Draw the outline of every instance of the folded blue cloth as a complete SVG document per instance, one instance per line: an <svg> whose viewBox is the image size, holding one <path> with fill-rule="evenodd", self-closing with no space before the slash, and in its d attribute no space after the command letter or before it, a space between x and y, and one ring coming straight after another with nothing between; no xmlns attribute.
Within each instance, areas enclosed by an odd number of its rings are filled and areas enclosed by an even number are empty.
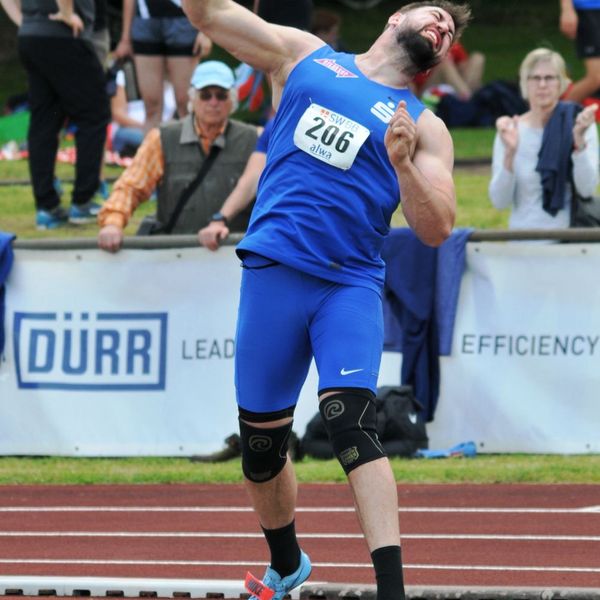
<svg viewBox="0 0 600 600"><path fill-rule="evenodd" d="M568 101L562 101L557 104L544 128L541 147L539 152L536 170L540 173L543 193L543 209L554 217L565 206L565 192L572 168L571 161L571 156L573 145L573 136L572 132L576 116L581 110L581 105Z"/></svg>
<svg viewBox="0 0 600 600"><path fill-rule="evenodd" d="M424 245L409 228L392 229L383 246L382 257L386 264L386 275L383 298L384 330L384 350L401 352L403 354L401 375L401 384L412 386L416 397L423 407L419 414L427 422L433 419L439 393L439 355L450 355L460 286L465 265L466 244L472 231L468 228L456 229L438 249Z"/></svg>
<svg viewBox="0 0 600 600"><path fill-rule="evenodd" d="M417 458L442 458L473 457L477 454L475 442L470 441L469 442L465 442L444 450L432 450L420 449L415 452L414 457Z"/></svg>

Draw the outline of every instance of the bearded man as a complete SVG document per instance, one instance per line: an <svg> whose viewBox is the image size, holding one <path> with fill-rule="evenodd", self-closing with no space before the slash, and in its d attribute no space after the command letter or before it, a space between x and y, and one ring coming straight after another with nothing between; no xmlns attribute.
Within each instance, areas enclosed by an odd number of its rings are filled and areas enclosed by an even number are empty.
<svg viewBox="0 0 600 600"><path fill-rule="evenodd" d="M413 96L408 87L415 75L439 63L470 20L470 8L443 0L410 3L391 15L382 34L363 55L338 53L317 37L297 29L270 24L232 0L183 0L184 9L193 24L240 60L267 73L272 82L276 114L265 166L247 234L236 249L244 266L237 328L235 377L245 482L271 552L271 562L261 583L253 579L248 586L255 599L268 586L279 600L309 577L312 564L297 542L294 519L297 487L292 464L285 455L294 409L313 356L319 373L318 404L335 453L349 479L359 520L374 564L378 600L404 599L396 484L388 460L376 434L374 400L383 342L381 293L384 280L384 264L379 253L400 200L408 224L425 244L439 245L450 235L455 217L455 190L452 177L453 145L445 125Z"/></svg>

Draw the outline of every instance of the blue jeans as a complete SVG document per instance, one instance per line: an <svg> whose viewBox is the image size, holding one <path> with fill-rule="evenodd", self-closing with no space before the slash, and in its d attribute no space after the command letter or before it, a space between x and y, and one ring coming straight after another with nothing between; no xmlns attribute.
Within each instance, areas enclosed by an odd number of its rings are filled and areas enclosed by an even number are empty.
<svg viewBox="0 0 600 600"><path fill-rule="evenodd" d="M142 143L144 136L144 131L141 129L133 127L119 127L112 140L112 147L115 151L120 153L127 147L136 150Z"/></svg>

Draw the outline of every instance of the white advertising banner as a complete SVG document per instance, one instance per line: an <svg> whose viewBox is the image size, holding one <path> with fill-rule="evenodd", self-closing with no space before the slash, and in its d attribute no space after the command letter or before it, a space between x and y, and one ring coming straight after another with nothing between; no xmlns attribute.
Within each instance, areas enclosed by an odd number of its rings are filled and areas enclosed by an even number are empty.
<svg viewBox="0 0 600 600"><path fill-rule="evenodd" d="M6 324L6 361L0 366L0 454L30 454L108 456L160 455L171 456L210 452L222 448L225 437L238 430L233 373L234 338L241 269L232 247L225 247L213 254L202 248L158 250L122 250L117 256L96 250L64 251L17 250L7 286ZM317 410L315 399L306 409L306 420Z"/></svg>
<svg viewBox="0 0 600 600"><path fill-rule="evenodd" d="M434 423L428 427L431 441L442 447L468 440L476 441L481 452L581 453L600 452L600 244L564 244L513 242L509 243L470 243L467 247L467 264L461 288L451 356L442 358L442 387Z"/></svg>
<svg viewBox="0 0 600 600"><path fill-rule="evenodd" d="M13 268L7 283L5 360L0 366L0 455L173 456L206 453L222 448L224 439L237 429L233 366L235 327L241 270L232 246L211 253L202 248L154 250L123 250L115 256L98 250L16 250ZM441 358L442 389L434 423L428 425L431 448L445 448L468 439L476 442L481 452L527 452L580 453L600 451L600 277L600 245L534 244L519 242L469 244L455 327L452 356ZM316 410L317 376L313 365L299 401L294 428L300 435ZM379 385L399 385L401 354L385 353Z"/></svg>

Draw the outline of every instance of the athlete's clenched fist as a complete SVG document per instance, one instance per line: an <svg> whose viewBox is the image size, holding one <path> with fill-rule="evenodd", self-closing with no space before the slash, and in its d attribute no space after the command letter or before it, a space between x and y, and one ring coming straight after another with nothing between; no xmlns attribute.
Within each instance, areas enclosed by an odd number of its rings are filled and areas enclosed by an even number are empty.
<svg viewBox="0 0 600 600"><path fill-rule="evenodd" d="M396 110L388 126L384 140L389 158L393 166L400 166L402 162L411 158L416 140L416 125L407 110L405 101L400 101Z"/></svg>

